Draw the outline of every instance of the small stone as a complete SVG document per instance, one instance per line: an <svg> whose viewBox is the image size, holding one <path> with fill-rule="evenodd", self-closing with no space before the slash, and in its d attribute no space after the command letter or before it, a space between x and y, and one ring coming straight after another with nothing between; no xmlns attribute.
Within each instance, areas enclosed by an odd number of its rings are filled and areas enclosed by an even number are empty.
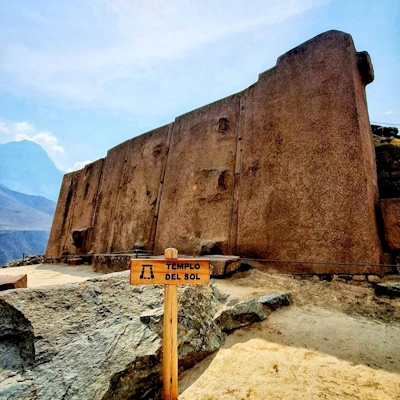
<svg viewBox="0 0 400 400"><path fill-rule="evenodd" d="M236 271L240 268L242 264L241 261L230 262L226 267L225 275L231 274Z"/></svg>
<svg viewBox="0 0 400 400"><path fill-rule="evenodd" d="M366 276L364 275L353 275L352 279L354 280L352 281L363 282L366 280Z"/></svg>
<svg viewBox="0 0 400 400"><path fill-rule="evenodd" d="M367 278L368 282L372 283L376 283L380 281L381 278L377 275L368 275Z"/></svg>
<svg viewBox="0 0 400 400"><path fill-rule="evenodd" d="M211 271L211 277L223 277L235 271L240 268L241 262L237 256L214 256L216 255L210 257Z"/></svg>

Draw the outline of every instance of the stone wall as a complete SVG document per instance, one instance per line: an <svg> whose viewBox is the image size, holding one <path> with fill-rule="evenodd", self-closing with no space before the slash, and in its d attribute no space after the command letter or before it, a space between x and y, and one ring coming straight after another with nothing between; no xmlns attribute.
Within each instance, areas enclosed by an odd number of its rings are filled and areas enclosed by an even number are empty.
<svg viewBox="0 0 400 400"><path fill-rule="evenodd" d="M350 35L329 30L290 51L279 58L275 67L261 74L257 82L244 91L178 117L173 123L123 143L109 151L106 158L64 177L46 257L59 257L62 252L74 254L89 252L99 254L140 248L162 252L166 247L177 247L181 254L234 254L247 257L302 261L356 263L380 263L382 255L375 214L378 199L376 170L373 143L365 99L365 85L373 80L372 68L367 52L357 53ZM288 273L303 268L303 273L314 273L317 267L292 264L277 266Z"/></svg>
<svg viewBox="0 0 400 400"><path fill-rule="evenodd" d="M400 198L392 198L390 199L383 199L381 203L383 219L385 231L385 238L388 245L391 250L395 250L398 255L400 252Z"/></svg>
<svg viewBox="0 0 400 400"><path fill-rule="evenodd" d="M387 143L388 144L383 144L376 147L377 170L379 179L379 191L381 199L392 198L400 198L400 146L395 144Z"/></svg>

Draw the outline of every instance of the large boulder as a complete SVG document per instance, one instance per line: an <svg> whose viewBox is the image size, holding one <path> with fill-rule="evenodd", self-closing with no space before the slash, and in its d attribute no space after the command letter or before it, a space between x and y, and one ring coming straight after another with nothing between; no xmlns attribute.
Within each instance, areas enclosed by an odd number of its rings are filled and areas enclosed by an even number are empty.
<svg viewBox="0 0 400 400"><path fill-rule="evenodd" d="M162 353L163 305L163 287L159 285L129 286L129 271L107 275L80 283L32 289L9 290L0 294L0 398L11 400L36 399L40 400L51 399L116 399L159 398L162 385L161 365ZM226 336L214 322L214 317L218 310L219 304L210 286L184 286L178 290L179 314L178 342L179 348L179 369L187 368L220 347Z"/></svg>

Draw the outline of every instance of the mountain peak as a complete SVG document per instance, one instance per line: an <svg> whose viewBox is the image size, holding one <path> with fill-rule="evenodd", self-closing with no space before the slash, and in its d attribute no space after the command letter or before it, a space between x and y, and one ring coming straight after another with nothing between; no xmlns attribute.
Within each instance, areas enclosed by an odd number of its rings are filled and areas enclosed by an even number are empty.
<svg viewBox="0 0 400 400"><path fill-rule="evenodd" d="M63 173L57 169L54 163L50 158L45 150L37 143L27 140L17 141L4 144L0 144L0 183L10 189L24 194L42 196L52 200L57 201L62 179Z"/></svg>

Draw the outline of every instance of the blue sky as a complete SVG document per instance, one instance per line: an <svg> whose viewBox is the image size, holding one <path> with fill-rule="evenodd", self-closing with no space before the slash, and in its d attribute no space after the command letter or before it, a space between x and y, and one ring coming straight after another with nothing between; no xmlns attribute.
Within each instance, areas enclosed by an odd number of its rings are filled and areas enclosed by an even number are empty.
<svg viewBox="0 0 400 400"><path fill-rule="evenodd" d="M5 0L0 3L0 144L15 140L29 139L41 144L62 171L68 171L105 156L108 149L128 139L174 120L176 116L244 89L256 81L259 73L274 66L280 55L318 34L333 28L352 34L357 50L370 52L375 72L375 81L367 87L367 97L371 121L400 124L400 0L394 0L189 0Z"/></svg>

